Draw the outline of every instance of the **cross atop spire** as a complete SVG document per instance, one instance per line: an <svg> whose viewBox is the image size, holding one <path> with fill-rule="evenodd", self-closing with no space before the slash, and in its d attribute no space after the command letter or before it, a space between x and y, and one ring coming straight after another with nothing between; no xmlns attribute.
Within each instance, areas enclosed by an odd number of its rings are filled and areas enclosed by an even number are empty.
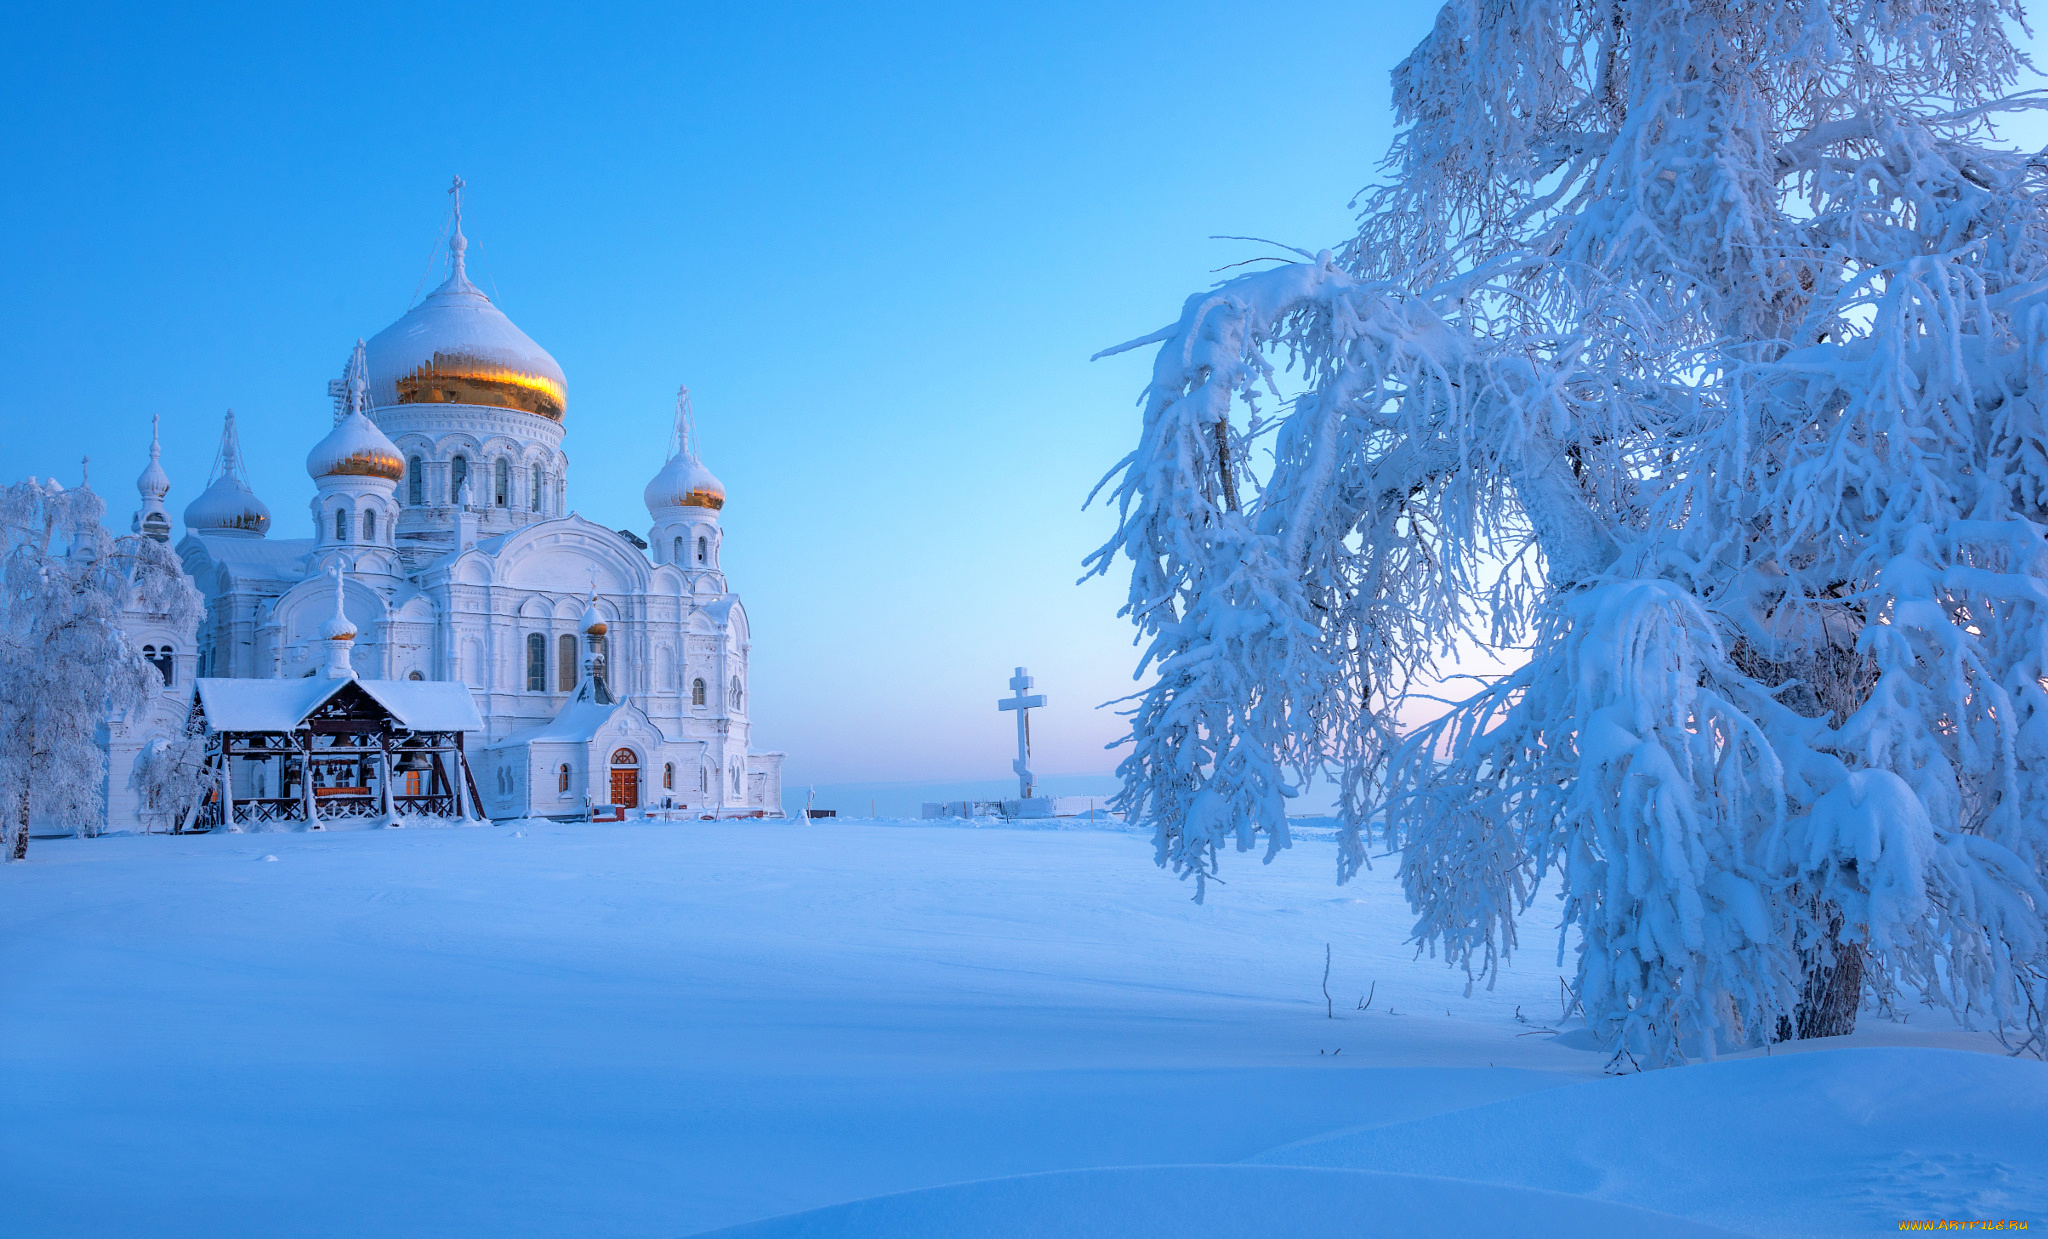
<svg viewBox="0 0 2048 1239"><path fill-rule="evenodd" d="M693 417L687 385L681 385L678 390L671 444L671 458L680 453L694 460L697 456Z"/></svg>
<svg viewBox="0 0 2048 1239"><path fill-rule="evenodd" d="M466 184L460 176L455 175L447 192L452 198L453 224L449 243L450 259L450 284L466 284L465 255L467 244L461 225L461 192Z"/></svg>
<svg viewBox="0 0 2048 1239"><path fill-rule="evenodd" d="M232 478L246 490L246 481L243 477L239 459L239 444L234 412L230 407L225 416L222 434L210 481L222 478Z"/></svg>

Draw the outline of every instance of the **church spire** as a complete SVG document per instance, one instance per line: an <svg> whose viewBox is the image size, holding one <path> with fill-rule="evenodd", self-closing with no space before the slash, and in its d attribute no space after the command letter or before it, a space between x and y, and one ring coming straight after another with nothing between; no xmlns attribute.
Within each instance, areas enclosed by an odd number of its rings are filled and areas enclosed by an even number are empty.
<svg viewBox="0 0 2048 1239"><path fill-rule="evenodd" d="M345 610L342 568L338 562L333 566L335 612L320 628L319 636L325 643L324 677L328 679L349 679L355 677L351 658L353 642L357 634L356 626L348 619Z"/></svg>
<svg viewBox="0 0 2048 1239"><path fill-rule="evenodd" d="M163 503L172 484L160 463L161 453L159 431L160 415L152 415L152 438L149 450L149 462L135 483L142 502L133 517L132 529L156 541L168 543L171 524Z"/></svg>

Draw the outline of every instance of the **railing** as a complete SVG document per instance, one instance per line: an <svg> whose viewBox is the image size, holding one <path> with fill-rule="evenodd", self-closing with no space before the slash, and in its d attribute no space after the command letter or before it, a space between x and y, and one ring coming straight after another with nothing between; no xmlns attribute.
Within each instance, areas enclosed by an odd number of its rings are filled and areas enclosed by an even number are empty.
<svg viewBox="0 0 2048 1239"><path fill-rule="evenodd" d="M394 807L403 816L455 817L456 813L454 798L451 794L432 795L403 795L394 797Z"/></svg>
<svg viewBox="0 0 2048 1239"><path fill-rule="evenodd" d="M256 823L280 821L304 821L303 804L298 798L270 798L240 799L235 800L235 820L239 823Z"/></svg>

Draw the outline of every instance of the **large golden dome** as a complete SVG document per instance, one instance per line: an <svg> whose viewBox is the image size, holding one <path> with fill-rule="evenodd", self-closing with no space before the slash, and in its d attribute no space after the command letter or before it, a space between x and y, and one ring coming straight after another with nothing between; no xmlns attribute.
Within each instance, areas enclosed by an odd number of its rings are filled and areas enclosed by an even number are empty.
<svg viewBox="0 0 2048 1239"><path fill-rule="evenodd" d="M464 262L466 242L458 224L450 243L451 273L447 281L395 323L367 341L370 398L376 406L447 403L514 409L561 421L566 407L566 378L553 358L507 318L466 277Z"/></svg>

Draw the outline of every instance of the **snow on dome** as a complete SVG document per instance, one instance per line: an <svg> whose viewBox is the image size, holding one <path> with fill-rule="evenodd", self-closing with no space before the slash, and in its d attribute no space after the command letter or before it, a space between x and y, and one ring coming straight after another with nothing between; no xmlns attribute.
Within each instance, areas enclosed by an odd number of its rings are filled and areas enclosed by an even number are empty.
<svg viewBox="0 0 2048 1239"><path fill-rule="evenodd" d="M189 531L260 537L267 532L271 519L268 507L254 495L242 475L234 416L231 409L226 416L216 463L217 474L211 484L188 505L184 513L184 522Z"/></svg>
<svg viewBox="0 0 2048 1239"><path fill-rule="evenodd" d="M398 449L361 411L351 411L312 449L307 458L307 472L315 479L333 476L371 476L396 481L403 477L406 465Z"/></svg>
<svg viewBox="0 0 2048 1239"><path fill-rule="evenodd" d="M337 612L322 623L318 631L320 638L332 641L353 640L358 633L352 622L347 619L345 613Z"/></svg>
<svg viewBox="0 0 2048 1239"><path fill-rule="evenodd" d="M370 398L376 405L456 403L521 410L562 421L566 402L566 380L557 362L495 307L466 277L464 258L466 243L458 220L450 242L451 275L438 289L367 343Z"/></svg>
<svg viewBox="0 0 2048 1239"><path fill-rule="evenodd" d="M644 500L651 513L658 513L661 509L677 507L699 507L716 511L723 508L726 496L723 484L699 461L686 451L680 451L668 461L647 486L643 494Z"/></svg>
<svg viewBox="0 0 2048 1239"><path fill-rule="evenodd" d="M607 631L607 624L601 612L596 608L593 600L586 608L579 620L579 629L586 634L594 636L603 636Z"/></svg>
<svg viewBox="0 0 2048 1239"><path fill-rule="evenodd" d="M136 484L138 492L143 499L160 503L170 491L171 482L160 462L160 444L157 431L157 418L152 418L152 439L148 464L138 478Z"/></svg>

